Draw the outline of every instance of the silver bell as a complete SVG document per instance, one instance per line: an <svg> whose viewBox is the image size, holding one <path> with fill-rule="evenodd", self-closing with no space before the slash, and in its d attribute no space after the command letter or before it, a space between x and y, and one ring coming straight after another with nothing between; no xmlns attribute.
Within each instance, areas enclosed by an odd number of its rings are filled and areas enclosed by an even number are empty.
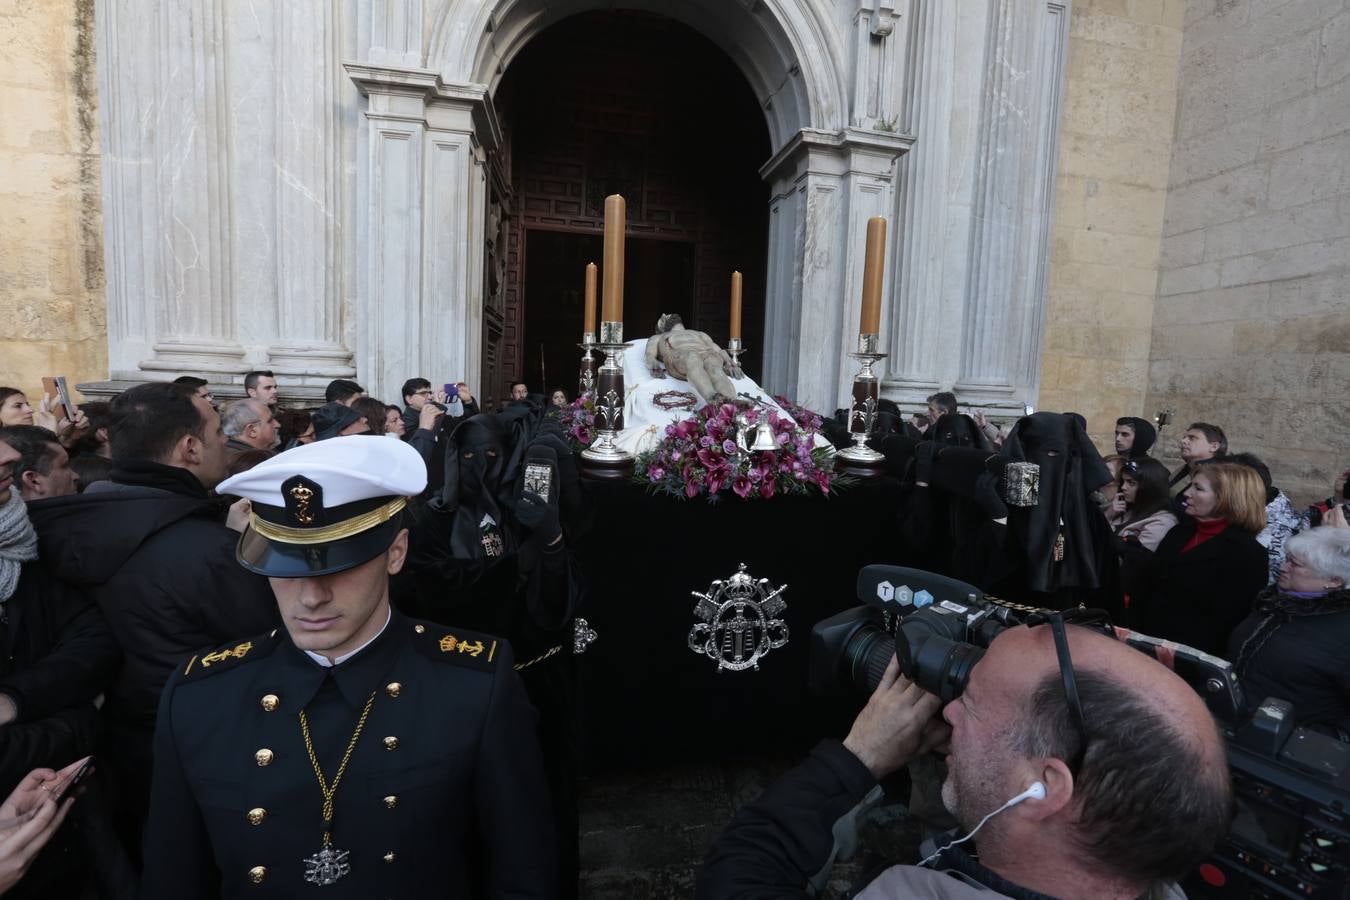
<svg viewBox="0 0 1350 900"><path fill-rule="evenodd" d="M750 448L750 452L756 452L775 451L779 448L775 439L772 428L766 423L758 426L755 431L755 435L753 443Z"/></svg>

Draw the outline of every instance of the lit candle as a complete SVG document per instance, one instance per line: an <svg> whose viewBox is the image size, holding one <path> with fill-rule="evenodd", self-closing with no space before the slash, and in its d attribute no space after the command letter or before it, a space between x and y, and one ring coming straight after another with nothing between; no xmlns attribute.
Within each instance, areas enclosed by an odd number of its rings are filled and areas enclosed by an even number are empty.
<svg viewBox="0 0 1350 900"><path fill-rule="evenodd" d="M602 317L605 322L622 322L624 246L626 211L626 203L621 195L615 194L607 197L605 203L604 240L604 275L602 305Z"/></svg>
<svg viewBox="0 0 1350 900"><path fill-rule="evenodd" d="M885 217L873 217L868 220L866 242L860 327L860 334L878 334L880 329L882 275L884 267L886 224Z"/></svg>
<svg viewBox="0 0 1350 900"><path fill-rule="evenodd" d="M731 278L731 298L729 338L737 340L741 338L742 296L742 274L738 271L733 271Z"/></svg>
<svg viewBox="0 0 1350 900"><path fill-rule="evenodd" d="M584 324L583 333L594 335L596 330L596 304L597 266L592 262L587 264L585 271L584 310Z"/></svg>

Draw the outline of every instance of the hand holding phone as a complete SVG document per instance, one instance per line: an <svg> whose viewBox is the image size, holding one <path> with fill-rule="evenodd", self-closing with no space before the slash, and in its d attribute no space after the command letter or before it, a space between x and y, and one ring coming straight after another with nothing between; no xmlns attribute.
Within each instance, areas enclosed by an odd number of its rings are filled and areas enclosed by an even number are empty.
<svg viewBox="0 0 1350 900"><path fill-rule="evenodd" d="M75 771L57 783L55 787L49 789L53 797L58 803L80 787L95 771L95 757L89 755Z"/></svg>
<svg viewBox="0 0 1350 900"><path fill-rule="evenodd" d="M447 400L457 397L459 392L457 385L452 383L447 383L443 385L444 394Z"/></svg>

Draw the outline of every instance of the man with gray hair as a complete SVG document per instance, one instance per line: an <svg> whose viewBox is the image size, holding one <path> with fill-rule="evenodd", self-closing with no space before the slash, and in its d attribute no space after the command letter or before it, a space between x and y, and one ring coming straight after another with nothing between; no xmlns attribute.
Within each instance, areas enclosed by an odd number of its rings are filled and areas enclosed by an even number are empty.
<svg viewBox="0 0 1350 900"><path fill-rule="evenodd" d="M230 452L235 454L255 450L274 450L279 443L279 426L270 407L265 403L251 398L235 401L227 405L222 412L222 428L228 439L227 446Z"/></svg>

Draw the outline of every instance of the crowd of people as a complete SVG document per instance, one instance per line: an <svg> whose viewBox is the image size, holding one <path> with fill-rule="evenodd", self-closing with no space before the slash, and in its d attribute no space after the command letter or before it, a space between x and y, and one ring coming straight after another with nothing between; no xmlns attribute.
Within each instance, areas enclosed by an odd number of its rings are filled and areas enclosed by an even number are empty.
<svg viewBox="0 0 1350 900"><path fill-rule="evenodd" d="M515 383L501 409L481 409L468 385L408 378L397 405L372 398L353 380L333 380L318 408L288 409L273 372L247 374L243 398L220 404L199 376L143 385L71 410L0 387L0 596L5 652L0 677L0 890L31 897L239 897L261 884L290 895L303 881L430 897L429 877L398 860L459 860L467 895L575 897L578 876L576 678L571 629L586 587L571 550L593 525L574 449L555 415L569 395ZM1255 455L1231 452L1221 427L1197 421L1181 434L1176 473L1154 458L1159 433L1142 417L1118 419L1113 454L1100 455L1078 415L1033 411L1003 426L942 391L914 418L884 401L873 442L906 489L895 558L973 583L991 594L1056 609L1083 604L1107 609L1117 623L1231 660L1251 696L1292 700L1300 723L1350 741L1350 668L1341 649L1350 633L1350 500L1343 471L1327 500L1299 513ZM944 707L892 667L844 742L831 741L742 812L713 847L698 890L706 898L801 896L833 856L833 823L860 806L882 779L935 748L946 752L945 803L967 831L1000 812L981 833L979 857L947 847L935 867L887 869L859 897L974 896L973 884L1006 896L1137 896L1180 877L1225 830L1228 787L1220 737L1197 695L1161 664L1082 628L1056 638L1044 627L1014 630L994 643L964 694ZM1001 473L1010 461L1039 466L1039 502L1014 504ZM1117 783L1123 778L1169 815L1140 817ZM64 784L93 755L99 774L65 797ZM1150 759L1138 756L1139 728L1149 733ZM466 801L451 810L434 799L447 793ZM546 489L524 472L547 470ZM350 760L352 788L337 794ZM1077 671L1075 695L1060 685Z"/></svg>

